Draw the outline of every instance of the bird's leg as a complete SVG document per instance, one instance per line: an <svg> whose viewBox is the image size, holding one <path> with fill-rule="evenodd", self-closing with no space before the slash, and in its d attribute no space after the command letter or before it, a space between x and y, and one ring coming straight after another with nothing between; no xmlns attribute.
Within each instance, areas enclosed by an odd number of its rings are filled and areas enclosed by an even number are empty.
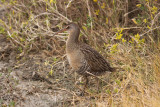
<svg viewBox="0 0 160 107"><path fill-rule="evenodd" d="M96 89L98 93L99 91L99 79L95 78L96 80L97 89Z"/></svg>
<svg viewBox="0 0 160 107"><path fill-rule="evenodd" d="M87 76L84 77L85 79L84 89L84 91L87 86L89 81Z"/></svg>
<svg viewBox="0 0 160 107"><path fill-rule="evenodd" d="M85 90L87 87L89 81L87 76L84 76L85 82L83 89L81 93L81 96L83 96L85 92Z"/></svg>
<svg viewBox="0 0 160 107"><path fill-rule="evenodd" d="M99 93L101 89L101 83L100 85L101 81L99 78L96 78L97 86L97 93Z"/></svg>

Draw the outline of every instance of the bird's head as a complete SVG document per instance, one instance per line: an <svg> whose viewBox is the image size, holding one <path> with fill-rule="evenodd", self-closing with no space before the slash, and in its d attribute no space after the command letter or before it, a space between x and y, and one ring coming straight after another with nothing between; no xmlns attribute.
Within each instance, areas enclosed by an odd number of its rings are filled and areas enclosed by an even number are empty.
<svg viewBox="0 0 160 107"><path fill-rule="evenodd" d="M56 34L61 33L65 31L70 32L68 33L75 31L75 30L79 30L79 26L76 24L72 22L68 24L64 27L64 28L55 33L54 35L58 35Z"/></svg>

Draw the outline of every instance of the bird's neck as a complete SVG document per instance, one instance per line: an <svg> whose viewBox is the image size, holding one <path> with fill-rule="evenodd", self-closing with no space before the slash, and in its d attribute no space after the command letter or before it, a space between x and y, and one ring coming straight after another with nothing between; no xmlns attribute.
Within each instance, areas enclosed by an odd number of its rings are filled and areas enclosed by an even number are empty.
<svg viewBox="0 0 160 107"><path fill-rule="evenodd" d="M72 31L71 30L69 36L67 40L66 46L68 50L73 50L73 48L75 48L78 43L79 33L80 35L80 30L78 29L76 29Z"/></svg>

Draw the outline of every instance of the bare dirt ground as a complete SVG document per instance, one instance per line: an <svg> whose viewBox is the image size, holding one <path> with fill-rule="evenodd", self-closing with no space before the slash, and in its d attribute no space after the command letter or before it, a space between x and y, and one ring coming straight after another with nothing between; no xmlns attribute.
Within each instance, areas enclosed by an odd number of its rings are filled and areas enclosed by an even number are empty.
<svg viewBox="0 0 160 107"><path fill-rule="evenodd" d="M54 74L55 76L50 77L51 80L47 79L46 78L48 73L47 71L48 67L42 67L43 60L42 62L40 58L36 58L35 56L31 56L26 59L28 60L17 62L15 56L16 56L14 50L11 48L10 43L6 42L7 41L5 37L1 35L0 38L0 51L1 55L0 68L0 100L1 98L0 104L3 106L16 105L16 107L23 107L21 106L28 107L45 107L58 106L62 106L64 100L65 102L69 97L68 93L59 86L57 86L57 85L58 77L56 80L56 75L63 75L60 71L59 74ZM55 88L58 87L60 88Z"/></svg>

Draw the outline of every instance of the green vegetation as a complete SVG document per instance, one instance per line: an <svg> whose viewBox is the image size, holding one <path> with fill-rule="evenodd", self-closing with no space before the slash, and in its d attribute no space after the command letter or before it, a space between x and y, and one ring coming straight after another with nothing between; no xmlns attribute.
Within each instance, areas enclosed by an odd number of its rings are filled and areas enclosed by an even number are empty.
<svg viewBox="0 0 160 107"><path fill-rule="evenodd" d="M2 0L0 6L6 6L8 12L5 15L0 21L0 33L6 36L13 46L17 48L17 58L25 56L31 53L43 53L50 57L55 56L52 61L46 61L45 65L52 67L48 74L51 76L55 74L52 66L60 61L64 61L66 33L64 33L59 36L51 37L58 27L60 30L64 24L72 21L77 23L81 28L81 41L86 42L99 51L100 51L103 56L111 62L114 67L118 68L117 72L109 76L108 84L103 85L100 93L97 94L94 89L88 89L89 96L85 96L89 98L94 96L95 100L91 101L91 106L95 105L99 107L104 107L104 105L115 107L119 106L126 107L132 106L145 107L143 106L156 107L160 106L160 71L160 23L160 2L157 0ZM81 102L87 100L84 98L74 98L73 100ZM15 102L11 100L10 106L16 106ZM103 81L107 77L102 77ZM70 104L74 106L75 102Z"/></svg>

